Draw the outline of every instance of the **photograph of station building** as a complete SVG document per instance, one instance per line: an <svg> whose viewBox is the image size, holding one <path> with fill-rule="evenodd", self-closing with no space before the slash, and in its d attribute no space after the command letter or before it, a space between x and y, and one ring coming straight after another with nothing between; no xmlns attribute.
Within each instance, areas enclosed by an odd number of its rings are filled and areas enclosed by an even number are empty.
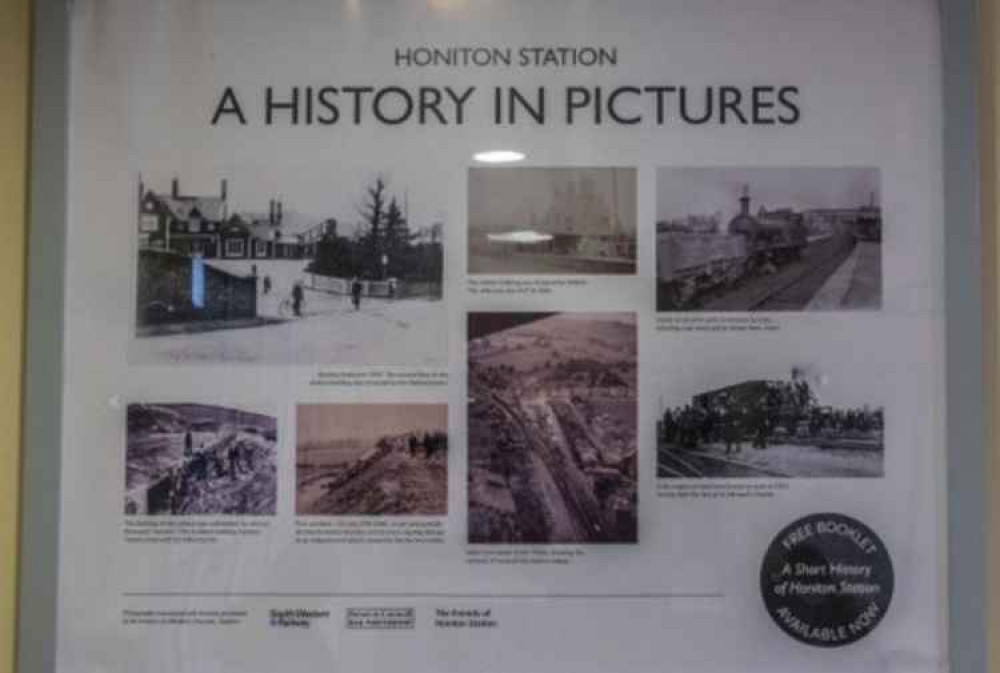
<svg viewBox="0 0 1000 673"><path fill-rule="evenodd" d="M443 289L443 220L437 194L417 195L404 184L396 185L384 173L372 172L343 178L348 187L332 196L325 184L299 186L298 198L310 203L316 214L296 210L285 197L266 197L260 186L272 184L270 177L241 173L242 198L233 200L233 182L223 177L216 191L185 189L181 180L173 177L166 190L139 179L136 201L136 306L134 334L129 357L132 362L238 362L432 365L446 360L441 320ZM407 343L406 349L391 347L401 339Z"/></svg>
<svg viewBox="0 0 1000 673"><path fill-rule="evenodd" d="M282 199L270 198L268 213L230 212L227 179L221 180L218 194L200 195L181 193L180 180L174 177L169 193L160 193L139 183L139 248L171 252L186 255L199 255L209 259L301 259L315 255L316 244L325 234L336 234L337 222L331 218L321 222L301 222L291 227L285 220Z"/></svg>
<svg viewBox="0 0 1000 673"><path fill-rule="evenodd" d="M469 169L468 180L469 229L468 234L468 269L470 274L509 274L592 275L634 274L636 270L636 171L632 168L605 167L601 168L474 167Z"/></svg>

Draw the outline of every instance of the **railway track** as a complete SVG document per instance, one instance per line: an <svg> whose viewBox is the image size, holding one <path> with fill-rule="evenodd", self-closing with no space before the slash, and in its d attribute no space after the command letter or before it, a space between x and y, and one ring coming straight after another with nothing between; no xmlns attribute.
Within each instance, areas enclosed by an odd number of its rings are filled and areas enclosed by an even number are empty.
<svg viewBox="0 0 1000 673"><path fill-rule="evenodd" d="M806 306L827 280L847 258L853 249L853 245L849 244L849 235L843 234L825 242L823 251L818 251L807 262L807 269L802 273L778 283L766 293L756 298L747 308L751 311L772 311L799 310Z"/></svg>
<svg viewBox="0 0 1000 673"><path fill-rule="evenodd" d="M574 518L574 526L580 534L581 542L603 542L612 540L612 531L607 530L604 524L602 513L595 503L586 497L588 492L584 485L571 483L572 479L564 463L565 458L543 438L538 438L513 404L508 402L490 390L487 394L492 403L499 407L514 425L532 451L542 460L558 489L564 504Z"/></svg>
<svg viewBox="0 0 1000 673"><path fill-rule="evenodd" d="M733 286L715 288L704 292L689 308L712 311L785 311L802 310L853 250L853 238L849 232L842 231L828 237L811 241L802 253L802 259L788 263L769 276L754 275L742 279Z"/></svg>
<svg viewBox="0 0 1000 673"><path fill-rule="evenodd" d="M659 449L658 454L658 478L731 478L735 477L752 478L785 478L791 476L778 471L759 467L740 461L726 458L703 452L687 451L682 452L676 449Z"/></svg>

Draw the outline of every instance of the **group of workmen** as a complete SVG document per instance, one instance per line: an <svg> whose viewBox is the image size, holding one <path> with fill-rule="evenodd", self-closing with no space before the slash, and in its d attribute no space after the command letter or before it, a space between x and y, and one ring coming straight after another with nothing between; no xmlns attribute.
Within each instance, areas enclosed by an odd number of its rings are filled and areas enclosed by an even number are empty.
<svg viewBox="0 0 1000 673"><path fill-rule="evenodd" d="M447 433L439 431L430 431L422 433L414 432L405 435L381 437L376 444L380 454L384 454L393 451L406 451L412 458L422 457L429 460L437 454L447 454Z"/></svg>
<svg viewBox="0 0 1000 673"><path fill-rule="evenodd" d="M793 384L786 387L769 387L753 399L721 393L709 401L697 399L690 404L665 410L659 427L661 445L667 447L693 449L712 444L724 443L726 454L741 451L743 442L748 440L754 449L766 449L781 427L784 433L810 437L863 435L882 429L882 410L865 407L857 408L834 409L817 405L807 386Z"/></svg>
<svg viewBox="0 0 1000 673"><path fill-rule="evenodd" d="M431 433L429 432L424 434L422 439L418 438L418 434L410 434L407 439L407 445L408 451L411 457L418 457L421 447L423 450L423 457L428 460L439 453L443 454L447 452L447 435L442 432L437 432Z"/></svg>
<svg viewBox="0 0 1000 673"><path fill-rule="evenodd" d="M742 451L742 442L749 437L753 448L766 449L777 420L775 410L769 408L764 399L749 405L737 404L723 398L717 405L711 406L689 404L685 406L666 410L663 415L661 426L661 439L664 445L690 449L695 449L708 444L724 442L726 454Z"/></svg>
<svg viewBox="0 0 1000 673"><path fill-rule="evenodd" d="M831 433L835 435L856 434L863 434L883 429L883 414L882 409L856 408L854 409L835 409L822 414L814 414L808 419L809 435L816 435L824 433Z"/></svg>
<svg viewBox="0 0 1000 673"><path fill-rule="evenodd" d="M255 459L253 447L247 442L234 437L229 440L228 446L224 449L217 445L213 447L205 447L203 443L195 447L194 437L191 431L185 431L184 436L184 460L181 465L172 469L169 474L170 490L169 500L171 513L176 513L192 492L196 484L203 483L213 478L223 478L228 476L231 481L239 480L243 475L253 474L255 467Z"/></svg>
<svg viewBox="0 0 1000 673"><path fill-rule="evenodd" d="M208 480L209 476L220 477L228 476L233 480L238 479L241 474L254 472L254 455L253 448L248 442L234 437L229 440L228 447L220 453L219 446L207 448L202 443L196 450L194 446L194 438L191 431L186 431L184 437L184 450L185 462L181 470L192 473L198 481Z"/></svg>

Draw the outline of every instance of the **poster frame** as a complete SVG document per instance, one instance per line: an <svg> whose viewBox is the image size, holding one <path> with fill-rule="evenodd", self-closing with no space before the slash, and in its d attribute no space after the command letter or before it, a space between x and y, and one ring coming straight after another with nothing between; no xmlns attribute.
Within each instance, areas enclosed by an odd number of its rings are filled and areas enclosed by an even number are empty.
<svg viewBox="0 0 1000 673"><path fill-rule="evenodd" d="M944 125L943 132L943 170L946 220L945 243L947 363L948 593L949 654L952 671L971 673L987 670L987 632L1000 632L1000 623L987 628L987 595L983 590L987 569L987 521L986 420L989 410L986 392L986 323L984 319L984 240L980 217L980 132L977 93L980 37L976 0L939 0L942 28ZM21 522L17 671L55 671L58 585L60 469L64 284L66 230L69 63L69 21L73 3L62 0L39 0L34 3L34 47L29 203L26 343L24 367ZM996 559L988 566L996 573Z"/></svg>

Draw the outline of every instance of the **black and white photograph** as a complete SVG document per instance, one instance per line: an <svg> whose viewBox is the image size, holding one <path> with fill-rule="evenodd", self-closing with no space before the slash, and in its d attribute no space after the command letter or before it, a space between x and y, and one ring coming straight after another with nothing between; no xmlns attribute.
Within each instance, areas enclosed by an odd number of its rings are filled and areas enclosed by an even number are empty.
<svg viewBox="0 0 1000 673"><path fill-rule="evenodd" d="M268 195L269 181L241 173L242 181L221 178L215 185L191 184L177 177L162 185L140 181L137 196L138 246L135 335L131 359L141 363L201 363L442 365L446 359L442 294L444 215L432 195L420 195L378 172L337 188L295 185L304 205L299 207L294 196Z"/></svg>
<svg viewBox="0 0 1000 673"><path fill-rule="evenodd" d="M448 439L447 426L447 405L443 404L301 404L297 406L296 472L296 511L297 515L368 516L392 516L409 515L442 516L447 514Z"/></svg>
<svg viewBox="0 0 1000 673"><path fill-rule="evenodd" d="M475 275L632 275L636 273L636 169L611 167L595 168L474 167L468 172L468 272Z"/></svg>
<svg viewBox="0 0 1000 673"><path fill-rule="evenodd" d="M276 452L277 422L273 416L246 409L194 403L131 403L127 410L125 515L272 515L276 514L277 484Z"/></svg>
<svg viewBox="0 0 1000 673"><path fill-rule="evenodd" d="M468 534L470 543L637 543L637 337L635 313L495 313L470 313L468 317Z"/></svg>
<svg viewBox="0 0 1000 673"><path fill-rule="evenodd" d="M772 362L766 359L747 357L727 369L707 367L692 377L702 379L701 384L668 386L660 399L660 411L657 423L657 476L664 479L735 478L881 477L884 473L884 407L872 392L870 380L877 373L826 358L826 366L815 363Z"/></svg>
<svg viewBox="0 0 1000 673"><path fill-rule="evenodd" d="M806 167L756 168L658 168L656 194L657 311L829 311L878 310L882 303L882 214L879 169L866 167Z"/></svg>

